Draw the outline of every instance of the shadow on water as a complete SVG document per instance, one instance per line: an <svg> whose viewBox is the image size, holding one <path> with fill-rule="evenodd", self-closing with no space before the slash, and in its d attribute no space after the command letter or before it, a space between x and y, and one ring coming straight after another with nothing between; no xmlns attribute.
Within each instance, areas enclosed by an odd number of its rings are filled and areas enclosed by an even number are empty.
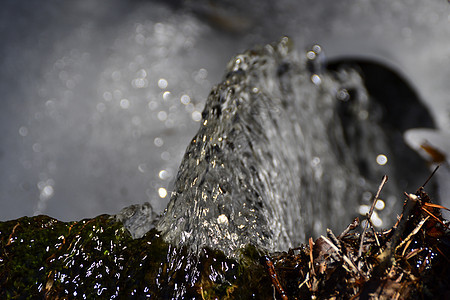
<svg viewBox="0 0 450 300"><path fill-rule="evenodd" d="M411 83L394 68L378 61L355 57L346 57L332 60L328 63L327 68L334 71L344 67L349 67L357 70L362 77L372 104L372 110L379 118L378 122L385 133L395 159L392 159L394 176L399 180L399 188L405 191L412 190L422 185L429 172L427 165L416 152L411 149L405 142L403 138L404 132L412 128L436 128L433 119L428 109L418 95ZM351 133L351 124L346 123L346 118L348 103L342 101L337 108L342 120L348 144L354 147L358 140ZM366 173L364 163L360 163L359 167L362 174ZM349 91L351 97L352 91Z"/></svg>

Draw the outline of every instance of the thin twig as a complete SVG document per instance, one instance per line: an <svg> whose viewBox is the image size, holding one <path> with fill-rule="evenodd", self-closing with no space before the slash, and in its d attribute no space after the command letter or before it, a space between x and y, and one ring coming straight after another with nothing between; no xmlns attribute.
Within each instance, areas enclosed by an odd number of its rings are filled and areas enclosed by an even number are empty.
<svg viewBox="0 0 450 300"><path fill-rule="evenodd" d="M367 219L370 220L373 213L374 208L382 189L383 189L384 186L388 179L387 175L384 175L381 183L376 194L373 202L369 212L367 215ZM363 231L361 235L360 247L358 253L358 257L361 257L362 255L362 250L364 242L365 233L369 226L369 222L367 222L364 227Z"/></svg>
<svg viewBox="0 0 450 300"><path fill-rule="evenodd" d="M373 234L378 247L380 248L381 246L375 231L374 226L371 220L371 219L366 220L369 222L370 222L371 229Z"/></svg>
<svg viewBox="0 0 450 300"><path fill-rule="evenodd" d="M348 225L346 229L337 237L340 239L342 239L349 231L353 230L359 226L360 222L358 217L356 217L352 223Z"/></svg>
<svg viewBox="0 0 450 300"><path fill-rule="evenodd" d="M288 298L279 280L272 261L269 257L270 256L265 255L263 258L271 278L272 282L272 284L280 296L282 300L288 300Z"/></svg>
<svg viewBox="0 0 450 300"><path fill-rule="evenodd" d="M415 207L418 202L418 197L413 194L407 194L407 201L402 214L402 217L392 237L388 243L387 241L387 245L384 251L377 257L380 262L379 267L386 267L386 264L388 264L392 253L401 237L406 227L407 222L411 213Z"/></svg>
<svg viewBox="0 0 450 300"><path fill-rule="evenodd" d="M16 229L20 224L18 221L17 224L14 226L12 231L8 238L8 242L7 242L6 246L9 246L11 244L13 235L14 235Z"/></svg>
<svg viewBox="0 0 450 300"><path fill-rule="evenodd" d="M405 254L406 252L413 240L409 240L406 244L404 248L403 249L401 256L401 257L405 257Z"/></svg>
<svg viewBox="0 0 450 300"><path fill-rule="evenodd" d="M352 268L354 272L360 274L364 279L365 277L362 273L352 261L344 254L340 251L336 245L334 245L332 241L322 235L321 234L321 238L332 248L333 248L338 255L342 257L345 262Z"/></svg>
<svg viewBox="0 0 450 300"><path fill-rule="evenodd" d="M395 248L395 252L416 234L418 234L417 233L423 225L430 217L430 216L425 217L427 218L422 219L412 232Z"/></svg>
<svg viewBox="0 0 450 300"><path fill-rule="evenodd" d="M315 276L314 263L313 251L314 243L312 238L309 238L309 242L310 252L309 254L310 258L311 269L310 267L311 275L314 276Z"/></svg>
<svg viewBox="0 0 450 300"><path fill-rule="evenodd" d="M299 285L298 289L302 289L300 288L305 284L306 284L309 279L309 272L308 272L305 277L304 281Z"/></svg>
<svg viewBox="0 0 450 300"><path fill-rule="evenodd" d="M337 247L338 248L340 249L338 250L342 250L340 242L336 237L332 231L331 229L327 228L327 235L330 239Z"/></svg>
<svg viewBox="0 0 450 300"><path fill-rule="evenodd" d="M447 225L441 220L429 211L423 206L427 205L426 204L422 205L421 209L427 213L427 214L433 218L442 225L448 228L448 225Z"/></svg>
<svg viewBox="0 0 450 300"><path fill-rule="evenodd" d="M425 250L424 248L419 248L417 249L416 249L412 251L409 253L408 254L405 258L407 260L408 260L419 253Z"/></svg>
<svg viewBox="0 0 450 300"><path fill-rule="evenodd" d="M439 169L440 165L441 164L437 165L433 172L430 175L425 182L421 187L422 188L426 187L425 186L431 179L437 171Z"/></svg>
<svg viewBox="0 0 450 300"><path fill-rule="evenodd" d="M450 209L447 208L441 205L427 202L426 205L428 207L443 209L449 211L450 211Z"/></svg>

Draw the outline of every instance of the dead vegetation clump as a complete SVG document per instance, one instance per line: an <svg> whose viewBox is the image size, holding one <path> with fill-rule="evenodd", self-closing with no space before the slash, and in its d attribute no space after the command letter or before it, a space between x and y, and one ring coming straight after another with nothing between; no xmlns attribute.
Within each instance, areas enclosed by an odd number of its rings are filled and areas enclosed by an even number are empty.
<svg viewBox="0 0 450 300"><path fill-rule="evenodd" d="M433 203L423 187L426 183L413 194L406 194L402 213L397 222L390 230L376 231L370 220L374 205L387 179L385 175L375 198L372 207L363 223L357 218L337 237L331 230L327 230L327 235L320 237L316 240L310 239L309 244L285 252L263 257L263 263L266 267L273 285L276 298L283 299L421 299L427 298L446 299L450 296L450 233L447 221L442 218L441 209L448 209Z"/></svg>

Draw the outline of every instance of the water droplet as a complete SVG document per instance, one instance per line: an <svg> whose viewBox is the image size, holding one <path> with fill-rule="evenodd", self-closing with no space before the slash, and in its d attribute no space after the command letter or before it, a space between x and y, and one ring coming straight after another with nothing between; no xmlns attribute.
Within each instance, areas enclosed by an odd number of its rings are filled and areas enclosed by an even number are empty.
<svg viewBox="0 0 450 300"><path fill-rule="evenodd" d="M165 91L163 94L163 99L167 101L167 99L168 101L171 95L171 92L169 91Z"/></svg>
<svg viewBox="0 0 450 300"><path fill-rule="evenodd" d="M147 71L144 69L140 69L137 73L140 78L144 78L147 77Z"/></svg>
<svg viewBox="0 0 450 300"><path fill-rule="evenodd" d="M371 217L372 224L377 227L381 227L383 225L383 221L382 220L378 215L376 212L373 212L372 216Z"/></svg>
<svg viewBox="0 0 450 300"><path fill-rule="evenodd" d="M160 179L165 180L169 178L170 178L170 173L166 170L161 170L158 175Z"/></svg>
<svg viewBox="0 0 450 300"><path fill-rule="evenodd" d="M120 100L120 107L123 109L128 109L130 107L130 103L129 100L124 98L125 99Z"/></svg>
<svg viewBox="0 0 450 300"><path fill-rule="evenodd" d="M117 89L113 91L113 95L114 99L118 99L117 100L122 98L122 91L118 89Z"/></svg>
<svg viewBox="0 0 450 300"><path fill-rule="evenodd" d="M147 165L143 163L141 164L139 164L138 169L141 173L145 173L147 170Z"/></svg>
<svg viewBox="0 0 450 300"><path fill-rule="evenodd" d="M161 89L166 89L168 85L168 81L165 79L164 78L160 78L158 81L158 87Z"/></svg>
<svg viewBox="0 0 450 300"><path fill-rule="evenodd" d="M23 137L27 136L28 134L28 129L24 126L23 126L19 128L19 134Z"/></svg>
<svg viewBox="0 0 450 300"><path fill-rule="evenodd" d="M218 216L217 221L219 224L224 225L228 225L228 219L226 215L222 214Z"/></svg>
<svg viewBox="0 0 450 300"><path fill-rule="evenodd" d="M159 147L163 146L164 142L162 138L158 137L157 136L154 140L154 144L158 147Z"/></svg>
<svg viewBox="0 0 450 300"><path fill-rule="evenodd" d="M345 102L349 100L350 99L350 95L348 91L346 90L348 89L340 89L337 93L336 97L337 97L338 100Z"/></svg>
<svg viewBox="0 0 450 300"><path fill-rule="evenodd" d="M48 185L44 187L41 192L41 196L48 198L52 196L54 192L53 187L49 185Z"/></svg>
<svg viewBox="0 0 450 300"><path fill-rule="evenodd" d="M185 105L189 104L190 102L190 97L187 95L182 95L180 99L180 102Z"/></svg>
<svg viewBox="0 0 450 300"><path fill-rule="evenodd" d="M384 200L378 199L375 205L375 208L378 210L383 210L385 207L385 202L383 201Z"/></svg>
<svg viewBox="0 0 450 300"><path fill-rule="evenodd" d="M314 157L311 162L311 166L314 167L315 167L320 164L320 158L318 157Z"/></svg>
<svg viewBox="0 0 450 300"><path fill-rule="evenodd" d="M316 85L320 85L322 81L319 75L315 74L311 76L311 81Z"/></svg>
<svg viewBox="0 0 450 300"><path fill-rule="evenodd" d="M188 103L185 107L186 112L192 113L195 109L195 107L192 103Z"/></svg>
<svg viewBox="0 0 450 300"><path fill-rule="evenodd" d="M158 112L157 116L160 121L165 121L167 118L167 113L165 111L162 111Z"/></svg>
<svg viewBox="0 0 450 300"><path fill-rule="evenodd" d="M388 161L387 157L383 154L379 154L376 159L376 161L379 165L384 166Z"/></svg>
<svg viewBox="0 0 450 300"><path fill-rule="evenodd" d="M165 161L169 161L171 158L171 156L169 152L167 151L165 151L161 153L161 158Z"/></svg>
<svg viewBox="0 0 450 300"><path fill-rule="evenodd" d="M74 80L70 79L66 81L66 87L69 89L74 89L76 85L76 82Z"/></svg>
<svg viewBox="0 0 450 300"><path fill-rule="evenodd" d="M361 120L366 120L368 118L369 114L367 110L361 110L358 114L358 118Z"/></svg>
<svg viewBox="0 0 450 300"><path fill-rule="evenodd" d="M318 55L322 52L322 49L320 45L317 44L312 47L312 51Z"/></svg>
<svg viewBox="0 0 450 300"><path fill-rule="evenodd" d="M360 205L359 209L359 213L362 215L364 215L368 213L370 209L370 206L366 205Z"/></svg>
<svg viewBox="0 0 450 300"><path fill-rule="evenodd" d="M37 143L36 143L32 145L32 148L34 152L40 152L42 151L42 147L41 144Z"/></svg>
<svg viewBox="0 0 450 300"><path fill-rule="evenodd" d="M148 104L148 106L150 110L154 110L158 107L158 103L157 102L152 100L152 102L151 100Z"/></svg>
<svg viewBox="0 0 450 300"><path fill-rule="evenodd" d="M145 78L136 78L132 80L132 85L133 87L138 89L147 87L148 85L148 80Z"/></svg>
<svg viewBox="0 0 450 300"><path fill-rule="evenodd" d="M202 116L200 112L198 111L193 111L192 114L192 119L197 122L201 121Z"/></svg>
<svg viewBox="0 0 450 300"><path fill-rule="evenodd" d="M207 70L203 68L198 71L199 72L194 72L194 79L196 82L201 84L206 78L208 74Z"/></svg>
<svg viewBox="0 0 450 300"><path fill-rule="evenodd" d="M311 60L315 59L316 58L316 54L315 52L311 50L312 51L308 51L306 54L306 57Z"/></svg>
<svg viewBox="0 0 450 300"><path fill-rule="evenodd" d="M106 101L111 101L113 97L112 98L112 93L111 93L107 91L106 90L103 94L103 99Z"/></svg>
<svg viewBox="0 0 450 300"><path fill-rule="evenodd" d="M160 198L165 198L167 195L167 190L165 188L161 187L158 189L158 192Z"/></svg>

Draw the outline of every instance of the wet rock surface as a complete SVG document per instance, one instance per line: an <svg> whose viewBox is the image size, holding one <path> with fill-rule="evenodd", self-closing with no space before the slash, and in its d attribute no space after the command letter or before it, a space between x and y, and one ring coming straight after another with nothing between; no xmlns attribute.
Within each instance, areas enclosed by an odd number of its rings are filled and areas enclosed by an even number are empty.
<svg viewBox="0 0 450 300"><path fill-rule="evenodd" d="M155 297L159 299L188 297L193 298L208 297L212 295L223 297L234 294L246 298L263 298L272 293L269 278L265 273L264 267L258 263L259 253L253 248L242 251L242 263L227 258L220 252L204 249L198 257L188 256L185 249L178 248L165 243L156 231L152 230L140 239L133 239L123 225L110 216L103 215L95 218L74 222L62 222L46 216L26 217L6 222L0 222L0 297L4 299L27 299L46 298L93 299L97 298L114 299Z"/></svg>

